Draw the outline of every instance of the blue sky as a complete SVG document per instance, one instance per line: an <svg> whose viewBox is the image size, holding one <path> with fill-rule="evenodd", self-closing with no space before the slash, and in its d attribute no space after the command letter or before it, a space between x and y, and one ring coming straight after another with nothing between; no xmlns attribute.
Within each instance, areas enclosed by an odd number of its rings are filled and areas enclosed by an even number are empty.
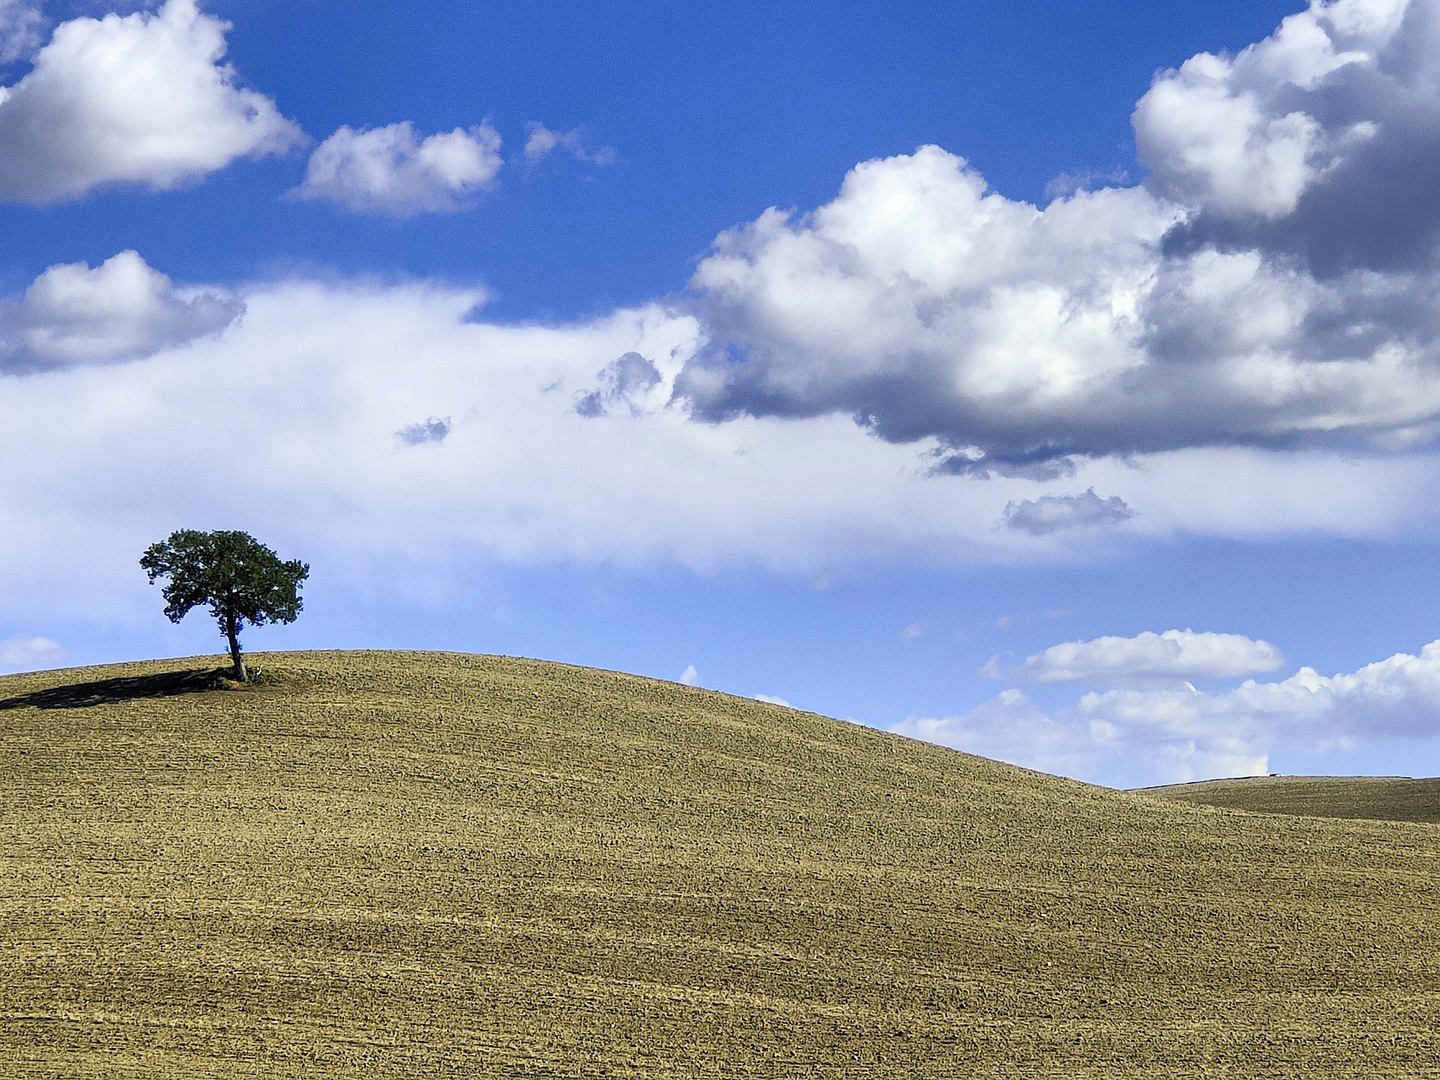
<svg viewBox="0 0 1440 1080"><path fill-rule="evenodd" d="M755 695L1088 780L1125 786L1263 771L1440 774L1440 591L1435 584L1440 416L1440 187L1440 5L1434 0L1172 5L568 4L331 4L312 0L114 5L0 0L0 411L0 663L7 670L218 650L220 639L199 614L171 627L135 560L172 528L243 528L314 567L299 623L248 632L246 647L424 647L520 654L611 667Z"/></svg>

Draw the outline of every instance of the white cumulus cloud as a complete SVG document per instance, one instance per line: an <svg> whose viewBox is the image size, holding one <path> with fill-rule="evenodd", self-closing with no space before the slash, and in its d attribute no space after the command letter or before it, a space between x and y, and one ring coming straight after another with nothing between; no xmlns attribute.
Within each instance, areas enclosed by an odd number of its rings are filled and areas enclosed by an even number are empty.
<svg viewBox="0 0 1440 1080"><path fill-rule="evenodd" d="M1158 75L1134 114L1137 143L1152 174L1143 186L1073 192L1041 208L994 193L964 160L935 146L855 166L834 200L806 214L773 209L720 236L690 282L709 340L677 384L698 417L843 415L891 442L934 442L929 463L935 472L1066 477L1082 458L1135 456L1190 449L1332 447L1391 453L1431 444L1440 434L1440 40L1440 0L1316 0L1267 39L1232 58L1203 54ZM1014 520L1047 527L1038 501Z"/></svg>
<svg viewBox="0 0 1440 1080"><path fill-rule="evenodd" d="M93 269L84 263L52 265L27 288L23 296L0 302L0 371L29 371L134 359L214 333L231 324L244 308L235 298L213 290L178 290L167 276L152 268L132 249L118 254Z"/></svg>
<svg viewBox="0 0 1440 1080"><path fill-rule="evenodd" d="M1134 188L1077 194L1041 210L989 192L964 161L932 146L910 155L857 165L834 202L801 219L771 210L752 224L723 235L691 280L712 344L687 370L679 388L701 417L849 415L883 438L904 443L937 437L945 449L932 459L935 471L1053 476L1069 473L1075 456L1122 455L1201 446L1364 445L1392 449L1428 441L1440 430L1440 306L1411 276L1321 280L1259 250L1224 251L1208 247L1169 257L1162 248L1184 212Z"/></svg>
<svg viewBox="0 0 1440 1080"><path fill-rule="evenodd" d="M1104 636L1095 639L1058 644L1027 658L1021 665L1005 668L993 659L982 671L987 677L1019 679L1037 683L1085 682L1107 684L1132 682L1175 681L1202 678L1233 678L1276 670L1286 663L1280 650L1269 643L1235 634L1170 630L1163 633L1145 632L1133 637Z"/></svg>
<svg viewBox="0 0 1440 1080"><path fill-rule="evenodd" d="M894 442L940 436L958 452L941 464L957 471L989 466L995 457L1016 468L1084 449L1139 418L1109 416L1121 404L1106 391L1144 366L1139 308L1154 273L1152 252L1176 214L1140 189L1081 192L1044 210L994 194L965 161L934 146L909 155L863 163L849 173L836 200L802 218L771 209L751 224L723 234L690 282L716 344L687 370L681 389L703 416L847 414Z"/></svg>
<svg viewBox="0 0 1440 1080"><path fill-rule="evenodd" d="M1423 647L1418 655L1398 654L1350 673L1322 676L1307 666L1284 681L1265 683L1248 680L1232 691L1210 694L1190 688L1120 689L1085 694L1076 710L1081 716L1134 729L1158 731L1174 737L1210 738L1225 737L1262 746L1280 739L1313 752L1367 738L1428 738L1440 735L1440 644L1439 640Z"/></svg>
<svg viewBox="0 0 1440 1080"><path fill-rule="evenodd" d="M1279 265L1301 268L1320 281L1346 286L1311 315L1312 321L1335 320L1357 340L1405 342L1434 340L1436 318L1424 280L1434 280L1440 219L1440 37L1435 30L1440 13L1438 0L1312 0L1306 11L1288 17L1273 35L1230 58L1200 53L1175 70L1161 73L1134 113L1137 151L1151 170L1150 188L1188 208L1185 222L1166 243L1174 257L1209 247L1226 253L1258 252ZM1330 353L1345 339L1330 337Z"/></svg>
<svg viewBox="0 0 1440 1080"><path fill-rule="evenodd" d="M1230 776L1261 775L1267 771L1268 755L1251 740L1236 739L1221 731L1180 733L1161 728L1137 729L1099 716L1079 715L1073 710L1050 716L1020 690L1008 689L967 713L942 718L912 717L889 728L893 732L1048 773L1127 787Z"/></svg>
<svg viewBox="0 0 1440 1080"><path fill-rule="evenodd" d="M225 52L225 22L199 12L193 0L168 0L158 12L76 19L59 25L48 44L35 56L33 69L13 86L0 88L0 200L43 205L73 201L100 185L135 184L159 191L196 180L242 157L280 153L304 138L298 127L279 113L269 97L237 85L236 71L220 62Z"/></svg>
<svg viewBox="0 0 1440 1080"><path fill-rule="evenodd" d="M1228 217L1282 218L1294 212L1304 194L1348 159L1369 153L1388 109L1400 104L1374 85L1376 80L1395 79L1391 92L1404 86L1406 59L1388 53L1409 15L1411 39L1426 32L1422 23L1432 17L1428 0L1312 0L1307 11L1286 18L1274 35L1230 58L1203 52L1160 76L1135 109L1134 122L1140 158L1154 171L1153 184L1171 199ZM1434 112L1439 101L1432 86L1428 111Z"/></svg>
<svg viewBox="0 0 1440 1080"><path fill-rule="evenodd" d="M359 131L344 125L312 152L303 183L291 193L294 198L329 201L350 212L406 218L422 214L456 212L471 207L475 197L491 187L502 164L499 133L488 123L419 138L409 121Z"/></svg>
<svg viewBox="0 0 1440 1080"><path fill-rule="evenodd" d="M1427 645L1416 655L1402 653L1347 673L1325 676L1306 666L1285 680L1263 683L1249 678L1230 691L1206 692L1173 677L1179 672L1215 675L1243 670L1247 653L1254 671L1279 658L1269 645L1240 638L1233 642L1188 642L1200 651L1191 664L1162 662L1153 635L1129 639L1112 638L1074 644L1031 657L1021 675L1042 682L1078 681L1147 682L1134 676L1160 671L1168 685L1123 686L1085 693L1073 706L1046 713L1019 689L1008 689L970 712L942 718L912 717L890 730L1013 763L1092 781L1133 786L1265 773L1272 752L1316 753L1391 740L1433 740L1440 737L1440 640ZM1194 638L1235 638L1231 635L1190 635Z"/></svg>

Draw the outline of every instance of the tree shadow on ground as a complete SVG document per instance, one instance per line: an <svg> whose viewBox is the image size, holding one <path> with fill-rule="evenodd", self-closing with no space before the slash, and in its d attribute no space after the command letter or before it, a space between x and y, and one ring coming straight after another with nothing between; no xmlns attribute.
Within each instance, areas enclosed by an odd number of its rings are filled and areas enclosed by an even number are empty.
<svg viewBox="0 0 1440 1080"><path fill-rule="evenodd" d="M227 689L235 685L226 677L228 669L203 669L108 679L56 687L0 701L0 711L31 707L47 709L83 708L144 698L154 698Z"/></svg>

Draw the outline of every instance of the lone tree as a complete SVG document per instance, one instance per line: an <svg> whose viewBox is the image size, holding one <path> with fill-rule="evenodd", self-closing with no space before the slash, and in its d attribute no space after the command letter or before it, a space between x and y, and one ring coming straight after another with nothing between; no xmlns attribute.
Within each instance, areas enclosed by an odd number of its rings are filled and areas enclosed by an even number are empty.
<svg viewBox="0 0 1440 1080"><path fill-rule="evenodd" d="M241 655L239 635L244 626L294 622L303 605L297 590L310 573L308 565L299 561L282 562L274 552L243 531L215 531L180 530L146 549L139 562L153 585L160 576L170 578L163 588L166 616L176 624L192 609L204 603L227 639L237 681L249 681Z"/></svg>

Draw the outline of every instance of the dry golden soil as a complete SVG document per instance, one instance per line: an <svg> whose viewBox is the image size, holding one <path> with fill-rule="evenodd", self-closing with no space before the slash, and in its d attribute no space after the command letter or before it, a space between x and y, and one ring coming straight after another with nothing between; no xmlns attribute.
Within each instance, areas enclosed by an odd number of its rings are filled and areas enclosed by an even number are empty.
<svg viewBox="0 0 1440 1080"><path fill-rule="evenodd" d="M1440 1077L1440 824L1249 813L1082 785L784 708L636 677L523 660L429 653L332 652L256 656L263 680L243 690L209 674L214 658L0 678L0 1077L238 1077Z"/></svg>
<svg viewBox="0 0 1440 1080"><path fill-rule="evenodd" d="M1142 793L1202 805L1228 807L1262 813L1440 823L1440 778L1416 779L1396 777L1306 777L1276 776L1212 781L1147 789Z"/></svg>

